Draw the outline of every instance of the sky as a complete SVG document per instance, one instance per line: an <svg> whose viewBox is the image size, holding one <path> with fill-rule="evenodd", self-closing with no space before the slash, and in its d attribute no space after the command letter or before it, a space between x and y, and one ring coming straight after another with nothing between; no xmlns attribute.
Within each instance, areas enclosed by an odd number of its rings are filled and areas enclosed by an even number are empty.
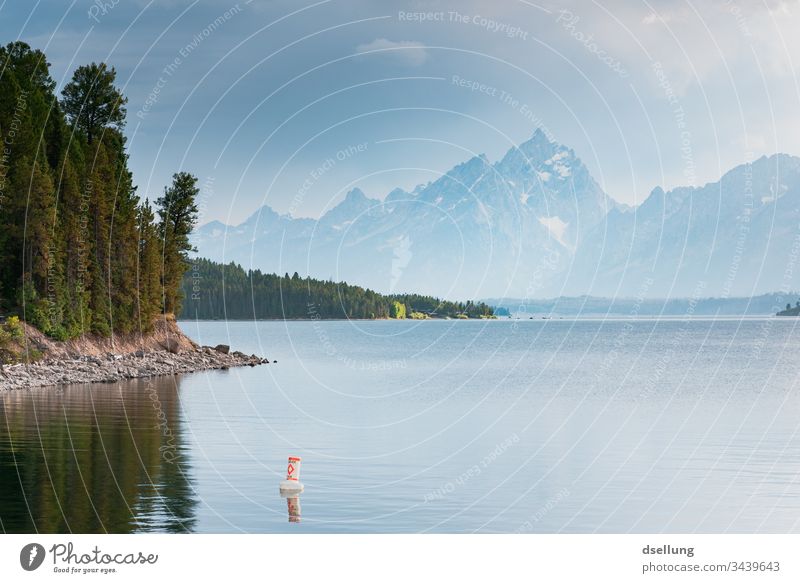
<svg viewBox="0 0 800 583"><path fill-rule="evenodd" d="M103 61L116 67L118 84L128 99L127 135L131 166L140 195L155 199L177 171L190 171L200 178L200 224L213 220L237 225L264 204L291 216L318 217L355 187L380 200L397 186L407 190L437 178L457 164L481 153L494 160L541 128L550 138L575 150L610 197L627 204L640 204L656 186L668 188L712 182L737 164L777 152L800 155L800 88L795 71L800 54L800 5L797 0L528 1L244 0L0 0L0 43L22 40L47 53L59 92L78 65Z"/></svg>

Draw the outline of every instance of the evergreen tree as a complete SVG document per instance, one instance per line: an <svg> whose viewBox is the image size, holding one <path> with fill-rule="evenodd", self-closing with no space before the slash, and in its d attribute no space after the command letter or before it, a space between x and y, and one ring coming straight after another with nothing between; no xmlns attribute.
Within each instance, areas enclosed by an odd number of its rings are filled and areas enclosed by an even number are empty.
<svg viewBox="0 0 800 583"><path fill-rule="evenodd" d="M80 185L80 178L73 162L73 156L65 156L59 174L61 178L58 206L59 222L59 241L63 274L65 330L68 337L75 337L90 331L90 284L89 279L90 243L86 229L88 222L88 208L85 204Z"/></svg>
<svg viewBox="0 0 800 583"><path fill-rule="evenodd" d="M0 49L0 306L5 304L7 309L20 299L23 279L31 279L33 249L27 251L28 264L23 264L25 254L26 232L29 195L33 194L34 213L38 218L50 203L47 193L42 191L42 184L47 182L50 170L39 136L48 133L47 129L54 121L47 115L55 102L53 91L55 84L49 75L49 66L43 53L31 49L26 43L14 42Z"/></svg>
<svg viewBox="0 0 800 583"><path fill-rule="evenodd" d="M66 85L63 91L63 108L69 122L86 136L88 143L92 144L98 135L106 128L112 128L121 131L124 126L127 100L114 85L116 74L115 68L108 69L105 63L93 63L80 67L76 70L70 83Z"/></svg>
<svg viewBox="0 0 800 583"><path fill-rule="evenodd" d="M27 191L23 230L22 280L23 286L23 307L25 318L44 332L59 338L63 338L61 301L59 295L61 288L61 271L57 262L58 256L54 242L55 220L55 197L54 188L48 172L40 164L25 158L19 164L20 175L30 177Z"/></svg>
<svg viewBox="0 0 800 583"><path fill-rule="evenodd" d="M138 207L139 239L139 246L137 271L138 308L140 327L144 330L148 330L154 316L160 312L161 308L162 295L160 278L161 270L161 246L159 242L158 230L154 222L154 214L149 202L145 201Z"/></svg>
<svg viewBox="0 0 800 583"><path fill-rule="evenodd" d="M165 313L179 313L182 298L181 283L183 275L188 267L188 252L193 251L189 238L198 217L198 209L195 201L199 191L197 187L197 178L186 172L173 174L173 183L169 188L165 188L164 196L157 200L158 212L160 219L160 235L163 245L162 260L163 264L162 277L163 301Z"/></svg>

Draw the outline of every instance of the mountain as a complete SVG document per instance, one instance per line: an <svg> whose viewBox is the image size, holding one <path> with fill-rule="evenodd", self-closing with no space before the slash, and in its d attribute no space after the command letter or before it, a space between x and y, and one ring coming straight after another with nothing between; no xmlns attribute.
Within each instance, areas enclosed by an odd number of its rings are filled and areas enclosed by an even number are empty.
<svg viewBox="0 0 800 583"><path fill-rule="evenodd" d="M200 256L221 262L232 261L267 272L298 272L318 278L349 281L386 293L414 292L449 297L547 297L568 295L675 297L748 295L798 286L786 269L798 256L791 251L800 223L800 159L785 155L767 156L729 171L720 181L697 188L656 189L635 209L617 203L603 191L573 150L550 140L538 129L529 140L515 147L494 163L481 154L454 167L440 178L408 192L396 188L382 200L369 197L356 188L318 220L280 215L266 205L237 227L213 221L197 229L192 238Z"/></svg>
<svg viewBox="0 0 800 583"><path fill-rule="evenodd" d="M800 244L800 159L782 153L741 165L728 172L717 182L696 188L682 187L666 192L660 188L654 189L646 200L635 209L610 211L605 221L589 232L574 260L574 268L564 284L565 294L578 294L590 289L592 294L602 296L635 295L645 289L649 297L749 296L776 290L795 289L800 278L800 266L796 266Z"/></svg>

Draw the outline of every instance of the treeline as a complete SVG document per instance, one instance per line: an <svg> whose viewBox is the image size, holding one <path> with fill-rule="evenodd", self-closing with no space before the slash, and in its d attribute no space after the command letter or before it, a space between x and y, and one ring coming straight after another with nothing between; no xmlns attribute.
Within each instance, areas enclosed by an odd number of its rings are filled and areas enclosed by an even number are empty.
<svg viewBox="0 0 800 583"><path fill-rule="evenodd" d="M183 293L186 299L180 317L187 319L325 319L438 318L472 318L491 317L493 312L491 307L483 303L445 301L433 297L417 295L384 295L358 286L302 277L297 273L284 275L266 274L258 270L246 270L234 263L224 265L198 257L183 278Z"/></svg>
<svg viewBox="0 0 800 583"><path fill-rule="evenodd" d="M0 48L0 291L0 315L14 313L56 339L73 338L88 332L107 336L112 332L148 331L157 314L180 311L180 283L187 264L188 236L197 218L195 177L179 172L154 207L138 197L129 168L124 134L126 99L115 85L116 71L102 63L79 67L58 98L45 55L19 41Z"/></svg>

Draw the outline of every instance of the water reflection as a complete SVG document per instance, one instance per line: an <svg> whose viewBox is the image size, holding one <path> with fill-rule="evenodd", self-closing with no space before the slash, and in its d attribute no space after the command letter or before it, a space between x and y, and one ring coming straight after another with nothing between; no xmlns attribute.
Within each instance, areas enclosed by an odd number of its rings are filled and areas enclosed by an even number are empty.
<svg viewBox="0 0 800 583"><path fill-rule="evenodd" d="M290 523L301 523L301 512L300 497L296 495L287 497L287 506L289 519L288 519Z"/></svg>
<svg viewBox="0 0 800 583"><path fill-rule="evenodd" d="M53 388L0 394L0 530L7 532L73 533L183 532L194 530L196 503L189 475L191 471L182 436L178 379L164 377L116 384L72 386L62 390Z"/></svg>

